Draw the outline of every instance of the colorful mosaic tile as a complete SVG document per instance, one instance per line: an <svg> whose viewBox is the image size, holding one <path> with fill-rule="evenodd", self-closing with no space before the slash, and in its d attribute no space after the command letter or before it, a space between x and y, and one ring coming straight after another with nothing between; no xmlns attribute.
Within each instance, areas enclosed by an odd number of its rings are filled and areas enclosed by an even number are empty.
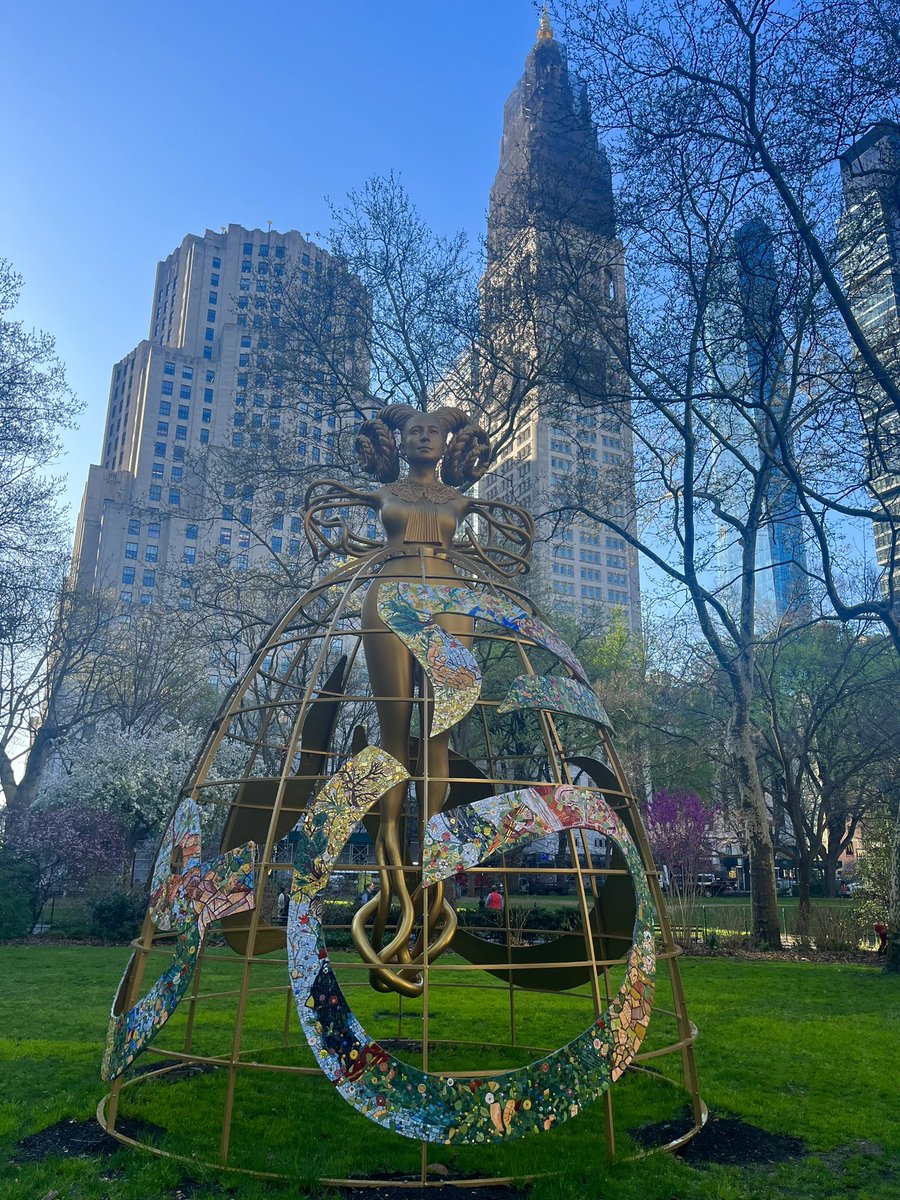
<svg viewBox="0 0 900 1200"><path fill-rule="evenodd" d="M542 785L477 802L431 819L426 833L425 876L430 883L452 874L469 858L468 841L473 840L479 854L532 839L556 829L593 828L614 840L621 847L632 875L637 899L637 917L624 981L605 1012L571 1043L524 1068L498 1073L494 1081L426 1073L395 1058L369 1037L347 1004L330 965L321 927L322 888L347 834L366 806L363 797L343 783L337 789L324 789L301 827L288 929L289 970L297 1008L306 1037L324 1073L348 1102L375 1122L404 1136L440 1143L483 1143L551 1129L602 1095L636 1055L650 1020L655 973L654 912L639 853L623 825L597 792L579 787ZM334 827L342 832L323 841L321 832Z"/></svg>
<svg viewBox="0 0 900 1200"><path fill-rule="evenodd" d="M581 679L587 682L584 670L577 658L553 630L506 597L460 587L402 582L391 584L386 582L379 585L378 614L408 647L426 672L435 690L431 732L433 737L457 724L471 709L480 694L481 674L474 656L460 641L441 627L434 618L439 614L454 613L491 621L517 633L554 653Z"/></svg>
<svg viewBox="0 0 900 1200"><path fill-rule="evenodd" d="M512 682L506 696L497 711L502 714L525 708L533 708L546 711L563 713L586 719L606 728L611 728L608 716L591 688L577 680L564 676L521 675Z"/></svg>
<svg viewBox="0 0 900 1200"><path fill-rule="evenodd" d="M148 1044L173 1013L191 981L206 930L213 921L253 908L253 873L255 845L251 842L204 863L200 863L199 816L195 802L187 800L181 802L166 832L153 872L150 913L159 931L176 933L173 957L167 969L142 998L124 1013L111 1013L101 1074L108 1081L120 1074ZM134 955L124 974L116 999L124 992L132 970Z"/></svg>

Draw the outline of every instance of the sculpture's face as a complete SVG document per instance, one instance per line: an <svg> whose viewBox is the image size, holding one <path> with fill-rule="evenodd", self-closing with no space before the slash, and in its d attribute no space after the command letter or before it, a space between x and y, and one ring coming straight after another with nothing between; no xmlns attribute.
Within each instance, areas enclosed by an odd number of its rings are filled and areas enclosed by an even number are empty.
<svg viewBox="0 0 900 1200"><path fill-rule="evenodd" d="M438 420L424 413L420 416L411 417L402 428L400 440L400 454L408 464L435 465L439 462L445 451L447 443L447 433Z"/></svg>

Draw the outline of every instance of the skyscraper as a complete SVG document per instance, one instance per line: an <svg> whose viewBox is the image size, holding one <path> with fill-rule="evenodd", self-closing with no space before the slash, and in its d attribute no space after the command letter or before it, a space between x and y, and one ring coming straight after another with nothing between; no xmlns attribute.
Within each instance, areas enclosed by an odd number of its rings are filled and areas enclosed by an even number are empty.
<svg viewBox="0 0 900 1200"><path fill-rule="evenodd" d="M739 228L734 236L743 314L748 379L754 394L761 397L771 412L771 421L762 422L761 432L770 444L768 448L775 460L766 487L766 518L768 537L768 560L772 575L776 618L807 611L809 604L809 580L804 533L799 501L795 487L776 468L782 454L773 436L768 436L770 426L783 422L785 397L787 393L784 358L788 350L781 327L778 307L779 303L771 229L760 219L751 219Z"/></svg>
<svg viewBox="0 0 900 1200"><path fill-rule="evenodd" d="M875 125L840 157L845 210L842 223L843 271L853 311L861 328L884 365L900 380L900 125L886 120ZM877 559L882 571L885 590L892 586L895 599L900 589L900 416L882 389L870 378L860 360L869 487L878 510L888 519L876 526L875 539Z"/></svg>
<svg viewBox="0 0 900 1200"><path fill-rule="evenodd" d="M232 224L222 231L188 236L156 269L149 334L113 368L99 464L91 466L76 530L73 573L78 588L118 591L122 605L152 603L166 580L183 607L190 607L190 570L208 554L240 570L273 554L298 554L302 540L301 517L288 511L295 497L275 491L262 504L253 480L222 484L221 495L211 486L211 466L217 456L267 448L279 459L286 475L333 462L335 431L333 392L325 366L307 351L304 383L286 387L275 372L258 370L279 337L281 294L286 274L302 288L308 285L311 306L327 292L314 283L337 276L337 287L347 283L327 253L295 232L251 230ZM364 385L366 370L361 350L360 377Z"/></svg>
<svg viewBox="0 0 900 1200"><path fill-rule="evenodd" d="M586 97L570 78L565 53L544 14L523 74L506 103L499 166L491 192L487 235L488 259L482 287L483 318L500 358L508 362L505 381L494 379L496 416L502 419L504 406L516 409L515 433L482 486L482 495L521 503L537 514L577 493L597 512L610 514L627 523L634 519L634 475L627 386L616 359L626 344L624 250L616 236L610 167L596 135ZM604 616L618 610L635 629L640 622L637 556L623 540L592 520L577 517L558 524L541 520L532 564L536 588L547 592L557 606Z"/></svg>

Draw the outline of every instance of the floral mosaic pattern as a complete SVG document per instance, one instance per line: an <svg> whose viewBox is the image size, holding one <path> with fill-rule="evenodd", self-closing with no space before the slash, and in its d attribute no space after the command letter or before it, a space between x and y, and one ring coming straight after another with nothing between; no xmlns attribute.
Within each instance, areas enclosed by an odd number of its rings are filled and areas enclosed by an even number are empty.
<svg viewBox="0 0 900 1200"><path fill-rule="evenodd" d="M564 676L522 675L513 680L505 698L497 710L500 715L524 708L533 708L545 711L564 713L585 719L607 728L612 728L608 716L591 688L577 680Z"/></svg>
<svg viewBox="0 0 900 1200"><path fill-rule="evenodd" d="M214 920L252 909L255 847L253 841L201 864L199 814L195 802L187 799L180 804L168 828L154 868L149 912L159 931L176 933L173 959L165 972L138 1002L122 1014L112 1011L101 1073L106 1081L116 1078L148 1044L173 1013L190 984L206 930ZM129 981L134 955L124 974L117 996L118 1001Z"/></svg>
<svg viewBox="0 0 900 1200"><path fill-rule="evenodd" d="M323 785L307 812L300 827L302 833L295 855L291 896L309 901L325 887L334 862L356 825L377 800L392 787L410 777L405 768L388 753L370 745L345 763L335 775Z"/></svg>
<svg viewBox="0 0 900 1200"><path fill-rule="evenodd" d="M471 709L480 694L481 674L474 656L460 641L441 627L434 618L439 614L454 613L494 622L551 651L586 683L586 675L578 659L553 630L506 597L478 592L468 588L399 582L395 584L384 583L379 586L378 614L408 647L426 672L435 690L431 735L442 733L460 721Z"/></svg>
<svg viewBox="0 0 900 1200"><path fill-rule="evenodd" d="M329 870L354 824L377 797L354 783L358 756L341 770L349 773L336 788L325 787L301 827L288 929L288 947L291 981L302 1026L320 1067L345 1099L373 1121L407 1137L442 1143L483 1143L550 1129L601 1096L626 1068L642 1042L651 1014L655 968L653 933L654 910L638 852L626 829L596 791L565 786L541 785L464 806L429 821L425 847L425 879L430 883L458 871L460 862L469 862L470 843L480 855L561 829L592 828L612 838L623 849L638 899L633 941L623 984L605 1012L571 1043L524 1068L498 1073L494 1080L428 1074L397 1059L369 1037L346 1002L329 963L321 926L321 894ZM366 753L389 760L383 751L369 749Z"/></svg>

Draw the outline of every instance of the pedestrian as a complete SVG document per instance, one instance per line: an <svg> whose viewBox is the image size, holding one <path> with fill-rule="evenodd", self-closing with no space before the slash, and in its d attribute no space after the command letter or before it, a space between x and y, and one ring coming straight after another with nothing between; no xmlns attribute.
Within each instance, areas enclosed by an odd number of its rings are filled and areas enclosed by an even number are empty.
<svg viewBox="0 0 900 1200"><path fill-rule="evenodd" d="M491 911L498 912L502 911L503 907L503 896L495 885L488 895L486 902L486 908Z"/></svg>
<svg viewBox="0 0 900 1200"><path fill-rule="evenodd" d="M289 898L286 888L282 887L278 894L277 903L277 920L279 925L286 925L288 916Z"/></svg>

